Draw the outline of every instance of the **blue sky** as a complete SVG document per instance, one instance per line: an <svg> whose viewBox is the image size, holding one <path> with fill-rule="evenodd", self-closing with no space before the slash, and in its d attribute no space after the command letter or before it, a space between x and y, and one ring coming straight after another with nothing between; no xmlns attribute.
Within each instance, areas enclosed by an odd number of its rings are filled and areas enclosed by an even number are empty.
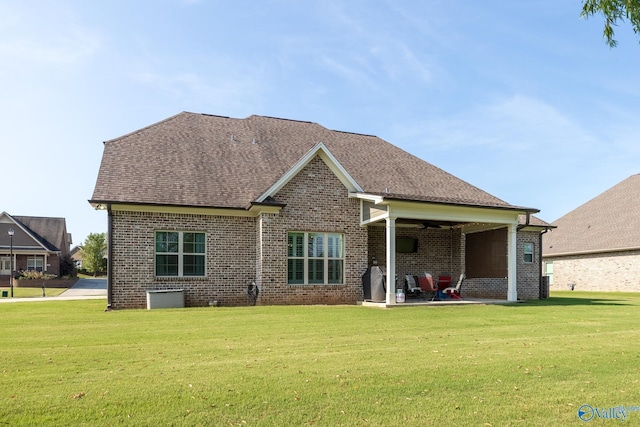
<svg viewBox="0 0 640 427"><path fill-rule="evenodd" d="M106 212L94 211L86 200L91 199L104 142L184 111L243 118L255 114L317 122L330 129L374 134L510 203L540 209L538 216L550 223L632 174L640 173L640 44L628 24L616 28L617 48L611 49L602 40L602 19L579 19L581 1L363 0L336 1L308 0L100 0L0 1L0 74L2 211L15 215L64 217L77 245L91 232L106 232Z"/></svg>

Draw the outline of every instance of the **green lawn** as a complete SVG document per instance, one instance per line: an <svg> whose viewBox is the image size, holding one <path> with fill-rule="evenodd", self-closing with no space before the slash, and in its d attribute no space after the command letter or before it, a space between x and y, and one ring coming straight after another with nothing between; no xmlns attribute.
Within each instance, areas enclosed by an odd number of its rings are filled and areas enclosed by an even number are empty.
<svg viewBox="0 0 640 427"><path fill-rule="evenodd" d="M41 287L14 287L14 298L41 297L43 296L43 291ZM45 288L45 297L52 297L57 296L67 290L67 288ZM2 291L6 291L9 299L11 294L10 287L0 287L0 299L2 294Z"/></svg>
<svg viewBox="0 0 640 427"><path fill-rule="evenodd" d="M349 426L540 426L585 425L577 416L578 407L586 403L603 410L614 406L640 407L640 294L557 292L549 300L504 306L417 307L385 310L355 306L204 308L173 310L132 310L105 312L105 301L97 300L0 304L0 425L108 425ZM640 425L640 413L630 412L624 425ZM616 425L621 421L595 419L589 425Z"/></svg>

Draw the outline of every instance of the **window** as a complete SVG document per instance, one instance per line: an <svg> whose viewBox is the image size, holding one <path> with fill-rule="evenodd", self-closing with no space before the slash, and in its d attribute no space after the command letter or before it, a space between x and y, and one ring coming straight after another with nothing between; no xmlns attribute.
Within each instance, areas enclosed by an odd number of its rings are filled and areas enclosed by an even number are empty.
<svg viewBox="0 0 640 427"><path fill-rule="evenodd" d="M160 231L155 234L155 276L175 276L182 277L205 276L205 233L185 232L172 231L174 232Z"/></svg>
<svg viewBox="0 0 640 427"><path fill-rule="evenodd" d="M546 277L547 275L549 279L548 280L549 285L553 285L554 284L553 275L553 262L547 262L546 265Z"/></svg>
<svg viewBox="0 0 640 427"><path fill-rule="evenodd" d="M10 257L6 256L8 257L1 257L0 260L0 274L5 275L9 275L10 273L11 265L11 261Z"/></svg>
<svg viewBox="0 0 640 427"><path fill-rule="evenodd" d="M32 256L27 258L27 270L30 271L43 271L44 265L44 257L38 256Z"/></svg>
<svg viewBox="0 0 640 427"><path fill-rule="evenodd" d="M532 243L524 243L524 248L523 252L524 256L524 263L533 263L534 257L534 244Z"/></svg>
<svg viewBox="0 0 640 427"><path fill-rule="evenodd" d="M297 232L288 234L288 284L343 284L344 266L344 240L343 235L334 233L320 233Z"/></svg>

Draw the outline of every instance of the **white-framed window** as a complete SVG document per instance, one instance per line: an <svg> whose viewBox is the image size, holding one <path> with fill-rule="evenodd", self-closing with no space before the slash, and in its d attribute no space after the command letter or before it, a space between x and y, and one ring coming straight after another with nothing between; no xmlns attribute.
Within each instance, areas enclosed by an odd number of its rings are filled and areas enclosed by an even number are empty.
<svg viewBox="0 0 640 427"><path fill-rule="evenodd" d="M523 249L524 263L533 263L534 259L534 244L529 242L530 243L524 243Z"/></svg>
<svg viewBox="0 0 640 427"><path fill-rule="evenodd" d="M288 264L288 284L343 284L344 280L344 235L337 233L295 232L289 232L288 237L288 247L287 252Z"/></svg>
<svg viewBox="0 0 640 427"><path fill-rule="evenodd" d="M11 260L9 256L5 256L7 257L0 257L0 274L4 275L8 275L10 274L11 264Z"/></svg>
<svg viewBox="0 0 640 427"><path fill-rule="evenodd" d="M38 271L42 272L44 269L44 257L42 256L29 256L27 259L27 270L30 271Z"/></svg>
<svg viewBox="0 0 640 427"><path fill-rule="evenodd" d="M548 276L549 285L553 285L554 284L553 275L554 268L553 267L553 262L546 262L545 271L546 276Z"/></svg>
<svg viewBox="0 0 640 427"><path fill-rule="evenodd" d="M157 231L155 234L155 275L159 277L201 277L205 276L206 256L206 250L205 243L206 237L205 233L199 232L163 231Z"/></svg>

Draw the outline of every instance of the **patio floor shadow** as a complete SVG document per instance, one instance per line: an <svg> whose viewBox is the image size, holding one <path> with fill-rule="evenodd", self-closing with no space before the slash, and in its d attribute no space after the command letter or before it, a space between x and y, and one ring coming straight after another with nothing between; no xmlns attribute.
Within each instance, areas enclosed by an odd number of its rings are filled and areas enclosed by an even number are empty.
<svg viewBox="0 0 640 427"><path fill-rule="evenodd" d="M465 298L463 299L459 299L439 300L433 301L425 299L409 299L402 303L387 304L386 302L363 301L362 305L366 307L385 308L415 307L420 306L432 307L441 306L458 306L484 304L486 305L493 304L517 304L525 301L510 302L503 299L469 298Z"/></svg>

